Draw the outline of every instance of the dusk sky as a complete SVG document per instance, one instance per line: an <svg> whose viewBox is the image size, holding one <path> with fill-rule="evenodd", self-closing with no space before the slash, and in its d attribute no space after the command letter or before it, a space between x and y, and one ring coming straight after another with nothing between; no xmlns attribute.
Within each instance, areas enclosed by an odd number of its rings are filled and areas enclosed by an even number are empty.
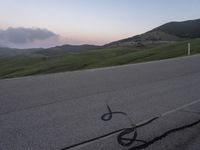
<svg viewBox="0 0 200 150"><path fill-rule="evenodd" d="M171 21L180 21L200 18L200 0L0 0L0 46L4 46L24 48L29 47L47 47L64 44L96 44L100 45L146 32L151 29L158 26Z"/></svg>

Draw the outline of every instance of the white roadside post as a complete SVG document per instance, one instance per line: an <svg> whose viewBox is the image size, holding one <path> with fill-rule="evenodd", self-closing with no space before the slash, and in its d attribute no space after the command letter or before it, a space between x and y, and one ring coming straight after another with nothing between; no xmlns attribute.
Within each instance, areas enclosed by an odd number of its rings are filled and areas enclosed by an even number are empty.
<svg viewBox="0 0 200 150"><path fill-rule="evenodd" d="M191 45L192 44L188 43L188 55L191 55Z"/></svg>

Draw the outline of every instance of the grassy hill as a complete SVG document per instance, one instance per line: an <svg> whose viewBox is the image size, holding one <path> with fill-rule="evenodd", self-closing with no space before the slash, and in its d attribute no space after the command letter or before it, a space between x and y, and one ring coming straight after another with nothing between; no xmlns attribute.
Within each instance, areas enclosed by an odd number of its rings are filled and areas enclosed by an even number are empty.
<svg viewBox="0 0 200 150"><path fill-rule="evenodd" d="M149 32L151 32L158 31L166 33L180 38L200 38L200 19L195 19L197 20L192 20L180 22L172 22L168 23L156 28Z"/></svg>
<svg viewBox="0 0 200 150"><path fill-rule="evenodd" d="M153 43L161 43L166 42L170 43L172 41L178 41L195 38L200 38L200 19L195 19L197 20L192 20L180 22L170 22L153 29L153 30L147 32L140 35L135 36L125 39L124 39L107 44L107 46L125 46L136 45L136 47L138 43L146 44Z"/></svg>
<svg viewBox="0 0 200 150"><path fill-rule="evenodd" d="M164 59L170 58L187 55L187 43L191 41L192 49L192 54L200 53L200 39L193 39L193 40L174 42L176 43L152 43L141 47L129 46L106 47L94 49L92 51L83 53L68 53L61 55L54 55L50 57L43 55L38 56L38 57L30 55L20 55L15 57L9 58L10 57L0 59L0 79L7 78L18 77L31 75L51 73L78 70L94 68L111 66L127 64L143 62Z"/></svg>
<svg viewBox="0 0 200 150"><path fill-rule="evenodd" d="M45 48L22 49L8 48L4 47L0 47L0 58L22 56L22 55L25 56L45 56L47 57L58 56L70 53L80 53L89 52L95 50L103 48L101 47L103 46L87 45L61 45L63 46L59 46L43 49Z"/></svg>
<svg viewBox="0 0 200 150"><path fill-rule="evenodd" d="M0 47L0 59L3 58L5 58L10 57L10 58L18 56L23 56L21 55L26 56L28 56L33 55L31 56L35 55L39 56L40 54L35 53L35 52L43 50L44 49L39 48L41 49L37 48L39 49L18 49L12 48Z"/></svg>
<svg viewBox="0 0 200 150"><path fill-rule="evenodd" d="M90 52L94 50L96 50L102 48L101 46L91 45L65 45L61 46L58 46L50 48L40 50L35 53L43 55L50 57L53 56L59 56L64 54L73 53L77 53Z"/></svg>
<svg viewBox="0 0 200 150"><path fill-rule="evenodd" d="M165 59L174 57L183 56L187 54L187 43L191 41L192 49L192 54L200 53L200 32L200 19L195 20L191 20L182 22L171 22L163 25L143 34L139 35L129 38L107 44L103 46L87 45L66 45L45 49L30 49L24 50L4 48L0 48L0 79L7 78L41 74L60 72L94 68L112 66L156 60Z"/></svg>

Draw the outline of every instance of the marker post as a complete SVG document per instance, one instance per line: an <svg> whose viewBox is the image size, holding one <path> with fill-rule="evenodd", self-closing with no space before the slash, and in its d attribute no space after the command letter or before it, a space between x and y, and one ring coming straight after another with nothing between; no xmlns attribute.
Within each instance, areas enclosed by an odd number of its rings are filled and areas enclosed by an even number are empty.
<svg viewBox="0 0 200 150"><path fill-rule="evenodd" d="M191 55L191 43L188 43L188 55Z"/></svg>

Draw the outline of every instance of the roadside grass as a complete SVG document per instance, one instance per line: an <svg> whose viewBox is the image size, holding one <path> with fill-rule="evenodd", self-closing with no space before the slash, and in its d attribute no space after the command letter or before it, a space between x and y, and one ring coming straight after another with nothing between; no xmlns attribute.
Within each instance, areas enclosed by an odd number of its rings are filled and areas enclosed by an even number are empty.
<svg viewBox="0 0 200 150"><path fill-rule="evenodd" d="M0 79L18 77L31 75L52 73L78 70L95 68L113 66L127 64L143 62L172 58L187 55L187 43L191 41L191 54L195 54L200 53L200 39L194 39L192 40L184 41L171 44L152 44L141 48L129 47L120 47L102 48L104 49L85 53L71 54L66 54L61 56L49 57L28 57L23 56L12 58L5 58L0 59Z"/></svg>

